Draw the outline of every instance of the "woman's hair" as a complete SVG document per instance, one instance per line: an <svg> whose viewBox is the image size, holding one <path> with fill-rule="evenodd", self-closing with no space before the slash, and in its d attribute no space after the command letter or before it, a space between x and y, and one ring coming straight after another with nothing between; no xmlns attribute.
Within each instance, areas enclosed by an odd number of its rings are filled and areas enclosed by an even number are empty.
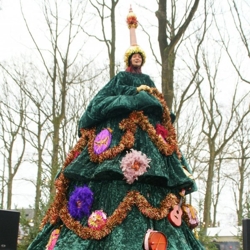
<svg viewBox="0 0 250 250"><path fill-rule="evenodd" d="M126 72L135 73L139 74L142 73L141 70L141 66L139 67L134 67L132 64L130 67L129 65L126 69Z"/></svg>

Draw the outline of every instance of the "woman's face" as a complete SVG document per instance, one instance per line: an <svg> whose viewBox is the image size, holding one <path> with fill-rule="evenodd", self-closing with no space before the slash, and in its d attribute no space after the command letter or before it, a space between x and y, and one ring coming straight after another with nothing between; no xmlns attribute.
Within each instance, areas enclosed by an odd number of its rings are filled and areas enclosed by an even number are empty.
<svg viewBox="0 0 250 250"><path fill-rule="evenodd" d="M142 64L142 56L138 53L134 54L133 54L130 61L132 66L136 67L140 67Z"/></svg>

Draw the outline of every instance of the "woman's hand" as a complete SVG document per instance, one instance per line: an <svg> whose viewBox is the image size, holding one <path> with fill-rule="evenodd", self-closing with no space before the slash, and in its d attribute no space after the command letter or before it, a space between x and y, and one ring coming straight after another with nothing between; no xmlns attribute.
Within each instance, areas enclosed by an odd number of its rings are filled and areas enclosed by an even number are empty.
<svg viewBox="0 0 250 250"><path fill-rule="evenodd" d="M145 91L149 91L150 89L150 87L146 85L139 85L141 86L137 87L137 90L138 92L144 90Z"/></svg>

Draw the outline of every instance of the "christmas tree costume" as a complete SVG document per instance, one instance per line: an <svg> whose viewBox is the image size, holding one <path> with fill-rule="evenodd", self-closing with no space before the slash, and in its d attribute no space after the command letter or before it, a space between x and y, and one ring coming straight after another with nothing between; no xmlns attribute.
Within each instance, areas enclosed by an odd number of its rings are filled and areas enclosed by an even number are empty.
<svg viewBox="0 0 250 250"><path fill-rule="evenodd" d="M55 182L57 190L56 196L42 223L43 228L29 247L29 250L53 249L58 250L78 249L97 250L132 250L147 249L192 250L204 249L200 242L196 239L192 231L193 224L189 220L190 216L184 208L193 209L183 202L184 195L196 191L196 185L192 178L190 169L185 159L179 150L176 139L176 135L169 110L161 93L156 89L154 84L148 75L140 73L133 73L124 71L119 73L104 86L92 100L79 122L79 131L80 139L69 153L62 170ZM181 218L177 218L172 212L176 209ZM142 85L148 86L143 90L138 92L138 88ZM159 238L155 240L151 237L155 234Z"/></svg>

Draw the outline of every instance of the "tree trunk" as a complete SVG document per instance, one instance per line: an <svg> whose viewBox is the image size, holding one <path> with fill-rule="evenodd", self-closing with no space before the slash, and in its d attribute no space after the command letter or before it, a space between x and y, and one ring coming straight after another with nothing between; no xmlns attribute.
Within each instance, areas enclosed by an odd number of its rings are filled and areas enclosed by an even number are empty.
<svg viewBox="0 0 250 250"><path fill-rule="evenodd" d="M172 109L174 94L174 76L175 56L176 56L175 53L173 51L169 53L167 47L164 52L164 60L162 64L162 92L169 108L170 110Z"/></svg>
<svg viewBox="0 0 250 250"><path fill-rule="evenodd" d="M183 23L178 25L179 29L177 30L175 22L176 22L175 18L175 14L173 10L176 6L173 6L175 4L172 4L172 10L171 16L168 20L167 13L167 0L159 0L158 6L158 10L156 11L156 15L158 19L158 39L162 64L162 92L164 96L168 106L170 110L172 109L174 94L174 71L176 55L176 51L175 50L176 46L185 32L191 21L198 7L199 0L195 0L193 5L188 14L187 17Z"/></svg>

